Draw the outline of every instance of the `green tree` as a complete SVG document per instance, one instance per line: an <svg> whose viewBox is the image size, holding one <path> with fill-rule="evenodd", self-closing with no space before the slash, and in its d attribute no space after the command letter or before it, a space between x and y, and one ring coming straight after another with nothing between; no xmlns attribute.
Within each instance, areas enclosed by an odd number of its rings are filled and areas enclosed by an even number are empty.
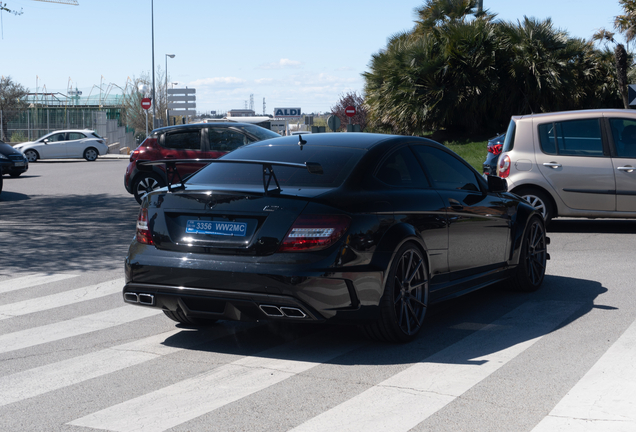
<svg viewBox="0 0 636 432"><path fill-rule="evenodd" d="M27 105L23 98L29 93L29 89L22 86L22 85L14 82L10 76L6 77L2 76L0 79L0 115L2 119L2 129L0 132L0 139L7 140L8 126L8 121L12 120L17 115L20 110L26 109Z"/></svg>

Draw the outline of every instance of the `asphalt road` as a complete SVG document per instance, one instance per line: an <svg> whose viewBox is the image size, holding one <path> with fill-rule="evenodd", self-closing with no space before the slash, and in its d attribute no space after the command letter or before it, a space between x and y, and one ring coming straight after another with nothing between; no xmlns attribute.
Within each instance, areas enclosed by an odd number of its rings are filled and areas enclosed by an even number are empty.
<svg viewBox="0 0 636 432"><path fill-rule="evenodd" d="M551 259L543 288L532 294L510 293L502 286L492 287L431 308L426 328L415 342L403 346L368 342L355 327L300 326L223 322L207 328L195 329L177 325L158 312L122 303L123 259L134 232L138 206L122 185L127 160L36 162L20 179L6 177L0 201L0 431L8 431L420 431L635 431L636 427L636 302L633 277L636 266L636 220L555 220L549 230Z"/></svg>

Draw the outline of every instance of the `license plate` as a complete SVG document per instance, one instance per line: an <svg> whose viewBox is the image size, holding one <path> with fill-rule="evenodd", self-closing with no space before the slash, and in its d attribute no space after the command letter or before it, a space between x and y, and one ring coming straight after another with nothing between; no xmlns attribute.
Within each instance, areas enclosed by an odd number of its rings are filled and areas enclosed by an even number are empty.
<svg viewBox="0 0 636 432"><path fill-rule="evenodd" d="M187 220L186 233L231 236L245 236L247 229L247 223L239 222L213 221Z"/></svg>
<svg viewBox="0 0 636 432"><path fill-rule="evenodd" d="M23 167L25 165L24 162L15 162L14 165L16 167Z"/></svg>

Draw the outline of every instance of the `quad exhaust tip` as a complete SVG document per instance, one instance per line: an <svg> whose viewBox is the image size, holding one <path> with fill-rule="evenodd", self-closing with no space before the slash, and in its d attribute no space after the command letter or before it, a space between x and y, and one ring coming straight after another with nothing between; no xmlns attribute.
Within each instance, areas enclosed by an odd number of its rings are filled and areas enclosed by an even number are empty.
<svg viewBox="0 0 636 432"><path fill-rule="evenodd" d="M299 308L285 306L263 305L259 305L259 307L263 313L269 317L282 317L302 319L308 316Z"/></svg>
<svg viewBox="0 0 636 432"><path fill-rule="evenodd" d="M154 299L154 295L145 293L138 293L128 292L124 294L124 299L126 302L148 306L154 306L155 302Z"/></svg>

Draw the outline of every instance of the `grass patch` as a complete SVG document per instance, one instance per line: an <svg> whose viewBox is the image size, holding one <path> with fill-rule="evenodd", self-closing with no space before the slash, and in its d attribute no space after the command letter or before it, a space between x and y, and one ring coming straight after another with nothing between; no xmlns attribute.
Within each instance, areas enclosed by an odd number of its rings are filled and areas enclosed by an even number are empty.
<svg viewBox="0 0 636 432"><path fill-rule="evenodd" d="M456 141L450 142L443 142L444 145L456 153L464 159L480 173L483 171L483 164L487 156L487 141L482 141L469 142L461 143L457 143Z"/></svg>

